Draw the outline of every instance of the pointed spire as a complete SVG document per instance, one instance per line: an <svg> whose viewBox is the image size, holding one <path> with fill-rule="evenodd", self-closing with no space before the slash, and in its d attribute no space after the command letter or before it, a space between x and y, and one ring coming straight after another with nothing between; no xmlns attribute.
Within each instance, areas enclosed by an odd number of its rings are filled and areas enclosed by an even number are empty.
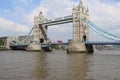
<svg viewBox="0 0 120 80"><path fill-rule="evenodd" d="M39 16L39 21L41 21L41 22L45 20L43 13L40 11Z"/></svg>
<svg viewBox="0 0 120 80"><path fill-rule="evenodd" d="M87 10L85 11L89 12L89 9L87 5Z"/></svg>
<svg viewBox="0 0 120 80"><path fill-rule="evenodd" d="M36 16L34 16L33 23L36 24L38 20L38 17Z"/></svg>
<svg viewBox="0 0 120 80"><path fill-rule="evenodd" d="M83 3L82 0L80 0L79 3L79 7L83 7Z"/></svg>
<svg viewBox="0 0 120 80"><path fill-rule="evenodd" d="M80 0L80 4L82 4L82 0Z"/></svg>
<svg viewBox="0 0 120 80"><path fill-rule="evenodd" d="M40 10L39 16L43 16L42 12Z"/></svg>

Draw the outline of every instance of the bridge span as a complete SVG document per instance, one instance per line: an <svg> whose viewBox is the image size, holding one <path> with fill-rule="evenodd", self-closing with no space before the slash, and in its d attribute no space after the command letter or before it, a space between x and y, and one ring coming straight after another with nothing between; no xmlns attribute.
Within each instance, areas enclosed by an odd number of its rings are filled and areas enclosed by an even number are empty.
<svg viewBox="0 0 120 80"><path fill-rule="evenodd" d="M33 44L32 42L28 44L25 43L25 41L29 35L26 36L25 40L24 40L21 42L25 44L19 44L22 43L18 41L16 45L16 43L12 45L9 46L12 47L19 49L17 48L25 48L26 50L26 46L28 50L37 51L41 51L42 49L42 47L48 47L52 45L67 45L68 50L66 51L71 52L88 52L90 50L92 53L93 51L93 46L91 45L120 45L120 37L106 31L102 29L96 25L91 21L90 22L89 15L89 9L83 5L82 1L80 0L79 4L77 6L73 7L72 11L72 15L62 17L53 19L46 19L42 13L41 11L39 14L39 15L34 17L34 24L32 29L31 29L29 34L33 32L33 39L30 41L33 41ZM47 34L48 26L63 24L65 24L66 23L73 23L73 32L72 36L73 34L73 40L72 38L70 42L68 39L68 43L64 43L60 44L56 43L50 43L53 42L49 39ZM90 33L89 35L89 29L90 29L104 38L109 39L107 40L111 40L114 42L90 42L89 37Z"/></svg>

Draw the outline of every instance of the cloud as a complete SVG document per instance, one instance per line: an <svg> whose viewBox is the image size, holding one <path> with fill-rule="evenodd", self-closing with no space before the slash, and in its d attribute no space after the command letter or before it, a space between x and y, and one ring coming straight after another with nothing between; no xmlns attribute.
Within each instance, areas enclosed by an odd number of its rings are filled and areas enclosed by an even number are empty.
<svg viewBox="0 0 120 80"><path fill-rule="evenodd" d="M75 2L68 0L61 0L63 1L55 0L50 0L52 1L46 0L41 0L41 1L40 5L36 6L37 7L33 9L35 10L30 11L32 12L30 13L25 16L26 17L26 21L27 19L31 24L33 21L34 16L38 15L41 10L46 18L47 17L48 19L59 18L57 17L67 16L72 14L72 8L74 4L76 4ZM55 41L56 40L61 38L62 39L65 41L67 41L68 37L69 39L72 38L72 24L67 24L65 25L49 26L48 32L48 36L50 39ZM54 33L54 38L53 35L53 31Z"/></svg>
<svg viewBox="0 0 120 80"><path fill-rule="evenodd" d="M119 3L115 3L111 2L111 3L100 2L100 0L86 0L87 5L88 4L90 11L90 20L93 20L95 23L103 26L103 28L107 27L108 30L111 26L112 27L117 24L119 25L120 19L120 11L119 13L120 7L120 1Z"/></svg>
<svg viewBox="0 0 120 80"><path fill-rule="evenodd" d="M44 14L44 16L48 18L48 19L60 17L70 15L72 14L72 9L73 5L75 5L77 6L79 2L79 0L50 0L41 0L39 6L38 4L33 8L27 12L23 7L22 8L18 8L21 7L22 6L17 6L19 7L14 9L16 9L16 11L14 11L15 16L17 19L16 21L15 19L11 21L11 19L7 20L7 18L0 18L1 19L6 21L10 23L9 24L9 27L14 24L15 25L16 23L16 26L21 25L19 26L24 26L26 30L27 27L23 25L30 24L28 25L33 25L33 20L34 16L37 16L41 10ZM115 33L115 31L119 28L120 22L120 2L112 2L114 1L108 3L108 1L106 2L107 1L102 2L101 0L83 0L84 5L87 6L87 4L90 12L90 20L92 21L101 28L110 32ZM50 26L48 32L49 37L53 40L55 39L51 36L53 36L53 31L54 33L54 37L57 39L59 39L63 37L65 41L66 39L66 42L68 38L72 38L72 24L65 24L67 25ZM29 3L33 3L34 5L34 1L32 0L19 0L22 2L27 5ZM19 31L19 30L24 32L24 30L22 29L17 28L16 30ZM19 12L20 14L20 16L18 18L17 15ZM119 31L118 31L117 32L119 35L120 33ZM65 36L66 33L69 36ZM6 26L4 29L7 28ZM27 6L32 6L30 5L29 5ZM4 24L5 25L8 26L8 25ZM3 24L0 24L1 25L3 25ZM16 5L15 7L17 7ZM22 20L21 18L22 16ZM18 20L19 19L21 20Z"/></svg>
<svg viewBox="0 0 120 80"><path fill-rule="evenodd" d="M29 24L33 25L33 22L34 16L38 16L38 15L41 10L44 14L44 16L46 16L48 9L44 7L37 6L36 8L35 6L35 9L31 11L31 12L24 15L24 16L26 20Z"/></svg>
<svg viewBox="0 0 120 80"><path fill-rule="evenodd" d="M53 18L61 17L62 16L71 15L72 13L72 8L74 3L75 5L75 2L68 0L62 0L61 2L57 0L51 0L53 1L45 0L41 0L41 3L33 9L30 13L26 14L25 18L26 16L26 20L28 20L31 24L33 21L34 16L37 16L41 10L43 12L44 16L48 18L48 19Z"/></svg>
<svg viewBox="0 0 120 80"><path fill-rule="evenodd" d="M108 2L110 3L101 2L100 0L84 0L83 3L86 7L88 4L88 6L90 13L90 20L92 21L101 28L108 31L109 32L113 32L113 34L117 27L120 25L119 21L120 23L120 11L119 13L120 7L120 2L115 3L111 2L112 3ZM48 19L60 17L68 15L71 15L72 13L72 9L73 5L76 5L77 6L79 2L78 1L68 0L60 0L62 1L55 0L51 0L49 3L49 0L42 0L40 4L41 5L39 5L32 11L30 11L32 12L25 17L29 20L33 19L34 15L36 15L40 12L38 11L43 11L43 12L46 18L46 15ZM48 33L49 37L52 37L53 33L52 32L56 33L56 36L55 34L53 35L57 37L55 38L59 38L60 34L58 37L59 31L61 31L61 35L64 37L63 35L66 34L71 35L71 36L67 37L66 40L69 38L72 38L72 34L72 29L71 29L73 25L71 24L69 25L64 25L54 26L49 27L50 31L48 29ZM63 26L65 27L60 27ZM31 20L30 22L32 22ZM90 35L92 35L91 33ZM54 38L53 39L54 41Z"/></svg>
<svg viewBox="0 0 120 80"><path fill-rule="evenodd" d="M90 20L94 22L97 26L110 33L114 34L118 36L120 35L119 29L120 21L120 14L119 9L120 11L120 2L110 2L110 0L108 4L108 2L102 2L99 0L87 0L85 1L87 5L88 3L90 14ZM96 38L92 36L91 38L94 40ZM93 35L95 34L91 34L89 35Z"/></svg>
<svg viewBox="0 0 120 80"><path fill-rule="evenodd" d="M9 34L13 34L9 32L14 32L12 33L17 32L17 34L21 33L25 33L29 30L28 29L26 26L13 21L5 19L5 18L0 17L0 26L1 30L0 28L1 32L4 31L2 32L7 32Z"/></svg>

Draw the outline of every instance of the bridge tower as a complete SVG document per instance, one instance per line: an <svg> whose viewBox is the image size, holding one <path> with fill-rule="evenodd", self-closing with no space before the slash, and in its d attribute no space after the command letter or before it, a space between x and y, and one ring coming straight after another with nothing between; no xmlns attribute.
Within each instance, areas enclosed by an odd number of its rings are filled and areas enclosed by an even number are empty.
<svg viewBox="0 0 120 80"><path fill-rule="evenodd" d="M40 22L44 22L46 20L41 11L39 14L39 15L34 17L34 23L33 21L34 25L34 29L33 36L33 40L31 44L29 45L27 50L37 51L41 50L41 43L45 43L49 42L49 39L47 37L47 26L43 25L39 25Z"/></svg>
<svg viewBox="0 0 120 80"><path fill-rule="evenodd" d="M48 43L50 41L47 36L47 32L48 26L39 24L40 36L40 43ZM46 21L46 20L43 15L42 12L40 12L39 17L39 23Z"/></svg>
<svg viewBox="0 0 120 80"><path fill-rule="evenodd" d="M69 41L68 48L68 52L87 52L87 48L85 44L82 42L87 41L89 40L89 30L88 25L83 22L82 19L85 19L83 18L88 19L89 17L89 10L87 7L86 9L82 2L82 0L80 0L79 5L78 6L74 6L72 10L73 18L73 40Z"/></svg>
<svg viewBox="0 0 120 80"><path fill-rule="evenodd" d="M35 16L34 19L33 24L34 24L33 28L34 27L33 35L33 39L30 45L29 44L27 50L34 51L40 51L41 49L39 38L40 38L40 31L38 23L39 23L39 16Z"/></svg>
<svg viewBox="0 0 120 80"><path fill-rule="evenodd" d="M80 42L87 41L89 38L89 32L88 25L83 22L82 19L85 19L83 18L88 19L89 17L89 12L88 8L85 8L82 3L82 1L80 1L78 6L77 7L73 7L72 11L73 17L73 42Z"/></svg>

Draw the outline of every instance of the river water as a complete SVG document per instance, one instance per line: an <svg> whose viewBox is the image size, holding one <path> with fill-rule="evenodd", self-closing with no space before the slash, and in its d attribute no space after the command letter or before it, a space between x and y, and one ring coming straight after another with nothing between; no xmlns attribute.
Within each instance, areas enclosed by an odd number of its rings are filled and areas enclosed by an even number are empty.
<svg viewBox="0 0 120 80"><path fill-rule="evenodd" d="M114 51L110 50L106 51L94 51L96 52L92 55L89 55L77 53L73 54L67 54L66 51L58 50L54 50L51 52L35 52L17 51L0 51L0 80L120 80L120 51Z"/></svg>

